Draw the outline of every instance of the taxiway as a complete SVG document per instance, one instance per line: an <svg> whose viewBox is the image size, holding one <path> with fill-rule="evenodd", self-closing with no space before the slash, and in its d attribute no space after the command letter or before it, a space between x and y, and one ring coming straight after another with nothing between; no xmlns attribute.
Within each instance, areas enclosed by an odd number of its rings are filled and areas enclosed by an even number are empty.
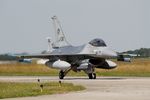
<svg viewBox="0 0 150 100"><path fill-rule="evenodd" d="M67 77L61 82L70 82L70 83L82 85L86 87L86 90L77 92L74 92L63 94L46 95L33 97L27 97L15 98L3 99L6 100L150 100L150 78L140 77L100 77L95 80L90 80L86 78L88 77ZM0 79L0 81L15 82L37 82L37 79L39 79L43 82L55 81L59 81L58 77L45 77L39 76L41 77L35 76L1 76Z"/></svg>

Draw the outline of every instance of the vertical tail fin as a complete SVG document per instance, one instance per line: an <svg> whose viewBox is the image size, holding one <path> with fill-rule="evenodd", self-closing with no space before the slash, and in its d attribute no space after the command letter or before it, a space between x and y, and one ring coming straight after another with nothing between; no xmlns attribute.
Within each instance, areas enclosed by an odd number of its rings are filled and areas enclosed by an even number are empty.
<svg viewBox="0 0 150 100"><path fill-rule="evenodd" d="M54 47L60 47L70 45L66 39L66 38L63 31L59 21L57 17L58 16L53 16L52 18L54 27L56 40L54 44Z"/></svg>

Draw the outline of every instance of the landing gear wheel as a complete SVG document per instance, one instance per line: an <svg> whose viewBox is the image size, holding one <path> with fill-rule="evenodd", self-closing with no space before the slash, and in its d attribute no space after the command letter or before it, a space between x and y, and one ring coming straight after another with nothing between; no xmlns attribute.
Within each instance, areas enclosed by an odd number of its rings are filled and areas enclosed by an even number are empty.
<svg viewBox="0 0 150 100"><path fill-rule="evenodd" d="M93 77L92 73L90 73L88 74L89 78L89 79L93 79Z"/></svg>
<svg viewBox="0 0 150 100"><path fill-rule="evenodd" d="M88 74L89 78L90 79L96 79L96 73L90 73Z"/></svg>
<svg viewBox="0 0 150 100"><path fill-rule="evenodd" d="M61 70L59 73L59 79L63 79L64 77L64 72Z"/></svg>
<svg viewBox="0 0 150 100"><path fill-rule="evenodd" d="M96 73L93 73L93 79L96 79Z"/></svg>

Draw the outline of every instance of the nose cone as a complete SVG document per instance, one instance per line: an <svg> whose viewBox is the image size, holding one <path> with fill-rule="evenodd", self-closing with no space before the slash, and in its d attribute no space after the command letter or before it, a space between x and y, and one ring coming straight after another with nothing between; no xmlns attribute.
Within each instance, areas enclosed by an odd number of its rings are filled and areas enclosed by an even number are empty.
<svg viewBox="0 0 150 100"><path fill-rule="evenodd" d="M103 49L102 54L102 56L107 57L117 57L117 53L112 50L111 50L107 48L105 49Z"/></svg>

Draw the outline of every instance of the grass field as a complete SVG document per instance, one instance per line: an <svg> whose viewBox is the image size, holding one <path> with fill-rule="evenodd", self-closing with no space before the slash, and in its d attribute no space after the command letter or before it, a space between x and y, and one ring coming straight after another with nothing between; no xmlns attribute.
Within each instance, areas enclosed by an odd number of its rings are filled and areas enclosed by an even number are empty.
<svg viewBox="0 0 150 100"><path fill-rule="evenodd" d="M141 59L133 59L132 62L121 62L115 61L118 65L118 67L116 69L108 70L97 69L96 71L99 76L130 76L145 77L150 77L150 59L145 59L139 58Z"/></svg>
<svg viewBox="0 0 150 100"><path fill-rule="evenodd" d="M70 83L62 83L62 85L60 86L58 85L60 84L55 82L43 83L44 88L43 86L43 91L41 91L40 84L36 83L12 83L0 82L0 99L7 98L18 97L33 96L41 95L54 94L66 93L68 92L75 91L84 90L85 88L81 86L76 86Z"/></svg>
<svg viewBox="0 0 150 100"><path fill-rule="evenodd" d="M110 70L100 69L96 69L96 71L98 76L144 76L149 77L150 75L150 59L133 59L131 63L129 62L118 62L114 60L118 65L119 66L115 69ZM0 67L0 75L3 76L16 76L14 75L21 76L25 76L23 75L32 76L37 76L35 75L42 76L57 76L59 71L59 70L52 69L45 66L46 65L29 64L24 64L19 63L15 64L1 64ZM71 76L78 76L87 75L84 72L76 73L71 71L68 75Z"/></svg>

